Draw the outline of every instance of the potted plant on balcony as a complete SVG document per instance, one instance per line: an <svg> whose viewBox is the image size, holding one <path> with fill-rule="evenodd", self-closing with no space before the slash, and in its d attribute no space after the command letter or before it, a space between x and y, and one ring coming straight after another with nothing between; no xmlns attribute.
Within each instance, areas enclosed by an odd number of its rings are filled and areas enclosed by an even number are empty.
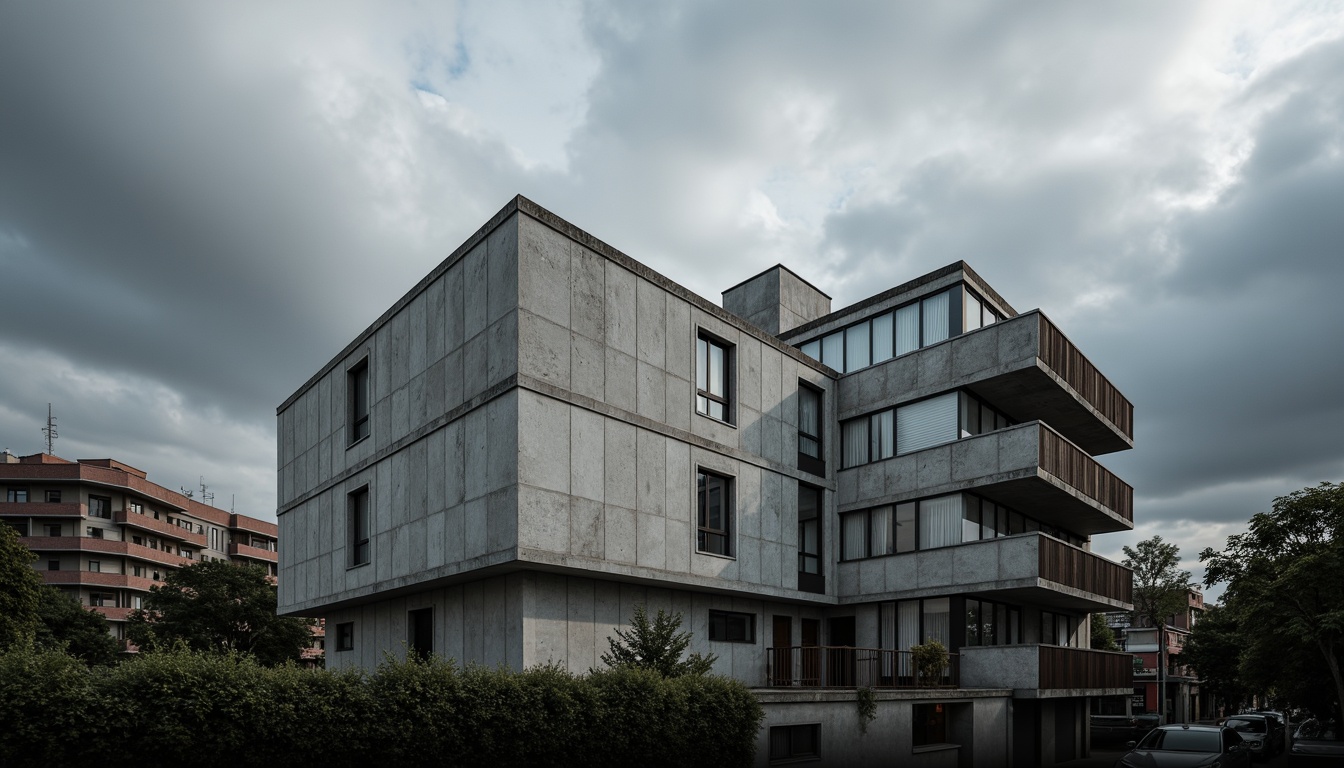
<svg viewBox="0 0 1344 768"><path fill-rule="evenodd" d="M949 654L946 648L939 640L931 638L923 644L912 646L911 653L918 676L918 684L922 687L935 687L940 686L944 671L948 666Z"/></svg>

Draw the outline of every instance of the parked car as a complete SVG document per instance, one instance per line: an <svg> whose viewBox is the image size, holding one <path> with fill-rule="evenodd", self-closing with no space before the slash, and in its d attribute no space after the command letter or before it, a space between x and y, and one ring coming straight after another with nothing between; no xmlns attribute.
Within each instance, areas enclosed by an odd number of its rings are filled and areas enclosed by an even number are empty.
<svg viewBox="0 0 1344 768"><path fill-rule="evenodd" d="M1227 717L1222 726L1235 730L1243 739L1252 755L1258 758L1266 759L1278 754L1283 750L1285 734L1275 719L1268 715L1255 713L1247 713Z"/></svg>
<svg viewBox="0 0 1344 768"><path fill-rule="evenodd" d="M1294 733L1289 762L1289 766L1337 766L1344 765L1344 734L1334 722L1323 722L1313 718L1306 720L1300 724Z"/></svg>
<svg viewBox="0 0 1344 768"><path fill-rule="evenodd" d="M1136 715L1091 715L1090 720L1091 739L1094 744L1103 745L1119 745L1138 740L1157 725L1156 716Z"/></svg>
<svg viewBox="0 0 1344 768"><path fill-rule="evenodd" d="M1233 729L1219 726L1199 725L1167 725L1154 728L1139 743L1129 742L1130 751L1117 762L1117 768L1190 768L1195 765L1224 768L1250 768L1251 754L1240 735Z"/></svg>

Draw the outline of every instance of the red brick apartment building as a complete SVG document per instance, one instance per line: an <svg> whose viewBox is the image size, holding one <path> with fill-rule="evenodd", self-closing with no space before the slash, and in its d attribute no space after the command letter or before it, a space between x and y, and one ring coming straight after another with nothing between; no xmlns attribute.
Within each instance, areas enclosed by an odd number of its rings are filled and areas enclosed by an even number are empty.
<svg viewBox="0 0 1344 768"><path fill-rule="evenodd" d="M112 459L82 459L75 462L44 453L19 457L6 451L0 454L0 520L16 529L38 558L33 565L48 583L77 598L81 604L106 616L114 635L124 642L127 619L154 585L161 584L170 570L202 560L221 560L262 565L272 576L276 575L278 525L240 514L230 513L148 481L145 472Z"/></svg>

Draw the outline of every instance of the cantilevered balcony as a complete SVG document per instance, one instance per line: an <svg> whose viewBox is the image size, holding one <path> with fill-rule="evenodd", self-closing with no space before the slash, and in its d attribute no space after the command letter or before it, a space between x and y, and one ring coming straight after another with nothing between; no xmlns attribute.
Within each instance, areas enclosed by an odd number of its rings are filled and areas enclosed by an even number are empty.
<svg viewBox="0 0 1344 768"><path fill-rule="evenodd" d="M266 563L277 563L278 557L276 550L235 543L228 545L228 553L231 557L248 559Z"/></svg>
<svg viewBox="0 0 1344 768"><path fill-rule="evenodd" d="M1042 420L1089 454L1097 455L1133 448L1133 406L1039 310L1034 310L844 376L839 385L839 412L841 420L958 388L965 388L1017 421Z"/></svg>
<svg viewBox="0 0 1344 768"><path fill-rule="evenodd" d="M144 561L175 567L180 567L192 564L193 560L170 552L128 542L88 537L26 537L22 540L29 549L35 552L67 551L125 556Z"/></svg>
<svg viewBox="0 0 1344 768"><path fill-rule="evenodd" d="M164 520L157 519L145 514L123 510L114 512L113 519L118 524L154 533L164 537L186 542L201 548L206 547L206 539L204 533L197 533L194 528L189 528L169 523Z"/></svg>
<svg viewBox="0 0 1344 768"><path fill-rule="evenodd" d="M1086 613L1129 609L1132 598L1132 573L1128 568L1042 533L1028 533L906 553L839 563L839 596L842 603L864 603L876 600L895 600L961 594L969 594L1014 603L1028 603L1055 610Z"/></svg>
<svg viewBox="0 0 1344 768"><path fill-rule="evenodd" d="M1045 698L1091 696L1128 695L1133 692L1133 658L1131 654L1046 645L1012 645L1000 646L965 647L961 649L961 685L966 688L1013 688L1015 698Z"/></svg>
<svg viewBox="0 0 1344 768"><path fill-rule="evenodd" d="M0 517L87 517L87 506L79 503L14 502L0 502Z"/></svg>
<svg viewBox="0 0 1344 768"><path fill-rule="evenodd" d="M47 584L117 587L147 592L152 586L162 583L149 578L110 573L70 570L45 570L40 572Z"/></svg>
<svg viewBox="0 0 1344 768"><path fill-rule="evenodd" d="M1133 489L1045 423L1031 422L959 440L839 472L837 477L840 512L968 490L1014 509L1045 524L1083 535L1123 531L1133 528Z"/></svg>

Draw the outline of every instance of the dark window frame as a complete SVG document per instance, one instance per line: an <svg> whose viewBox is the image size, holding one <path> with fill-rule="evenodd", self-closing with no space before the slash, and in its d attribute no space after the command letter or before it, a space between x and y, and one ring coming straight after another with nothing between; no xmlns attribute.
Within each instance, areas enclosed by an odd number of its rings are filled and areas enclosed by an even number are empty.
<svg viewBox="0 0 1344 768"><path fill-rule="evenodd" d="M815 475L825 476L826 472L824 430L826 421L825 414L825 391L800 379L798 387L798 468ZM816 433L809 432L805 428L803 413L804 397L815 397ZM809 442L814 444L816 455L810 455L803 448Z"/></svg>
<svg viewBox="0 0 1344 768"><path fill-rule="evenodd" d="M797 540L798 556L798 590L821 594L825 593L824 562L821 554L825 551L824 536L824 489L800 483L798 487L798 536ZM806 530L809 523L815 528L816 552L805 550ZM810 517L803 518L803 495L806 493L814 494L815 504ZM807 571L805 566L810 563L815 563L815 572Z"/></svg>
<svg viewBox="0 0 1344 768"><path fill-rule="evenodd" d="M12 487L7 489L6 499L8 503L28 503L31 498L30 490L26 487Z"/></svg>
<svg viewBox="0 0 1344 768"><path fill-rule="evenodd" d="M912 747L916 748L943 744L947 744L947 710L950 705L940 702L926 703L917 703L912 706L911 714L912 740Z"/></svg>
<svg viewBox="0 0 1344 768"><path fill-rule="evenodd" d="M61 503L62 492L58 489L54 490L49 490L44 491L44 499L46 503Z"/></svg>
<svg viewBox="0 0 1344 768"><path fill-rule="evenodd" d="M365 485L347 494L347 566L351 568L367 565L371 562L371 532L372 502L369 485Z"/></svg>
<svg viewBox="0 0 1344 768"><path fill-rule="evenodd" d="M372 408L369 358L367 355L346 369L348 426L347 447L351 447L369 437L371 433L370 417Z"/></svg>
<svg viewBox="0 0 1344 768"><path fill-rule="evenodd" d="M740 612L710 609L708 613L708 623L707 634L709 641L748 644L756 644L756 614Z"/></svg>
<svg viewBox="0 0 1344 768"><path fill-rule="evenodd" d="M771 726L769 736L770 751L769 758L770 762L813 760L822 758L820 740L820 723L804 723L775 726ZM810 744L811 750L807 751Z"/></svg>
<svg viewBox="0 0 1344 768"><path fill-rule="evenodd" d="M698 553L707 554L731 558L735 557L734 535L735 531L735 478L702 468L697 468L696 492L697 496L697 534L696 545ZM709 518L709 495L714 492L716 483L722 508L720 512L722 527L713 527Z"/></svg>
<svg viewBox="0 0 1344 768"><path fill-rule="evenodd" d="M335 652L353 651L354 647L354 622L344 622L336 624L335 628L336 632L336 641Z"/></svg>
<svg viewBox="0 0 1344 768"><path fill-rule="evenodd" d="M696 414L730 425L735 425L734 402L733 394L735 383L735 345L703 329L698 329L696 337L696 369L695 373L696 397ZM723 366L721 387L724 395L716 395L711 392L712 384L709 380L710 372L710 347L717 347L723 351ZM723 418L712 415L712 402L722 406ZM701 343L706 345L705 363L702 370L700 351ZM703 372L705 387L701 388L701 376Z"/></svg>
<svg viewBox="0 0 1344 768"><path fill-rule="evenodd" d="M982 398L962 387L950 390L904 402L898 405L846 419L839 423L841 448L840 470L850 469L896 458L917 451L908 451L903 453L895 435L898 418L897 411L902 408L953 393L957 393L957 438L937 445L944 445L1022 424L996 406L990 405ZM848 448L848 441L844 439L846 426L864 421L867 434L865 441L866 455L862 461L851 463ZM881 456L872 448L877 439L873 426L880 416L889 412L892 414L892 442L893 450L891 456ZM966 418L968 410L964 405L966 397L977 404L977 420L986 409L995 417L996 426L992 430L975 432L967 434L969 425ZM997 426L1000 418L1004 421L1003 426ZM929 446L918 450L926 450L937 446Z"/></svg>
<svg viewBox="0 0 1344 768"><path fill-rule="evenodd" d="M91 517L96 517L104 519L111 519L112 515L111 508L111 498L107 497L90 494L88 498L88 515ZM99 505L94 502L101 502L101 512L98 510Z"/></svg>
<svg viewBox="0 0 1344 768"><path fill-rule="evenodd" d="M25 520L4 520L3 522L13 528L20 537L28 537L29 523Z"/></svg>
<svg viewBox="0 0 1344 768"><path fill-rule="evenodd" d="M433 653L434 638L433 615L433 606L409 610L407 614L407 659L418 659L426 662Z"/></svg>

